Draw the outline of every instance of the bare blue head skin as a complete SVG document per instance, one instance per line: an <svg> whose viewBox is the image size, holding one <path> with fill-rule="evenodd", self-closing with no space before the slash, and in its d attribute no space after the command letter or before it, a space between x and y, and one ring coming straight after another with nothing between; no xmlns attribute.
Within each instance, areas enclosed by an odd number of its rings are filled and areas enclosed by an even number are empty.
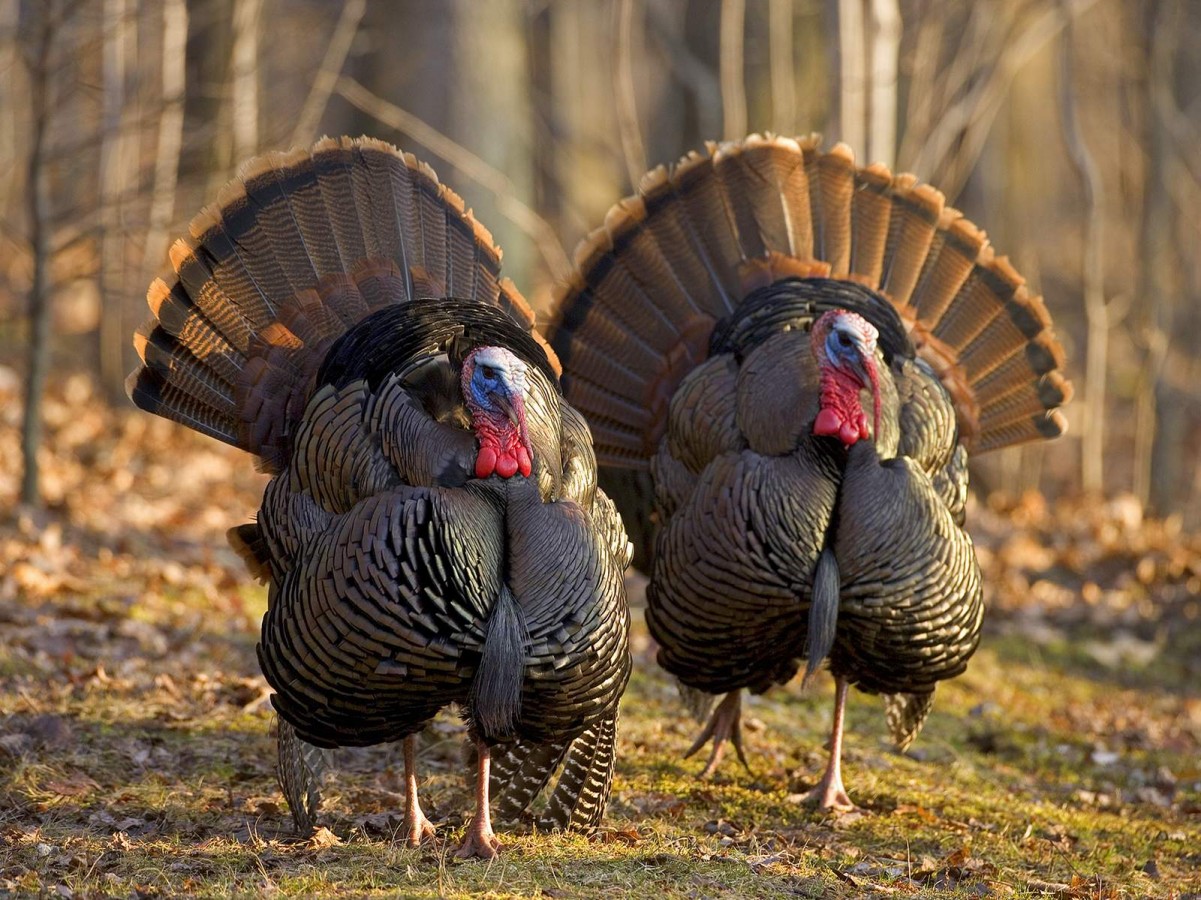
<svg viewBox="0 0 1201 900"><path fill-rule="evenodd" d="M873 380L868 371L866 360L875 360L876 336L875 329L864 321L855 321L846 313L832 319L825 341L826 354L830 362L837 367L848 369L858 375L864 387L870 386Z"/></svg>
<svg viewBox="0 0 1201 900"><path fill-rule="evenodd" d="M464 361L461 377L461 387L465 401L472 415L474 429L480 444L476 465L476 477L485 478L495 474L506 479L519 472L524 476L529 476L532 464L524 405L524 396L528 383L526 364L508 349L486 345L472 350Z"/></svg>

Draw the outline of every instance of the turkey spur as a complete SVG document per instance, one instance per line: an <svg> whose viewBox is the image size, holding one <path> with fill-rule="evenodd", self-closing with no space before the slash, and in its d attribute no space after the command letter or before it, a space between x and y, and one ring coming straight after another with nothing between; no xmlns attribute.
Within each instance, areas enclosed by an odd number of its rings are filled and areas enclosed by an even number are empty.
<svg viewBox="0 0 1201 900"><path fill-rule="evenodd" d="M434 830L418 804L415 735L449 703L461 707L477 749L476 812L458 854L491 858L499 846L491 826L490 794L504 817L520 815L560 769L542 826L595 828L603 813L613 773L617 704L629 676L628 615L621 578L631 550L615 508L598 488L589 427L559 393L557 359L533 330L533 314L511 283L499 276L500 255L487 232L425 165L379 141L343 138L252 160L170 250L174 273L153 283L147 295L154 318L134 336L143 365L128 378L128 391L136 405L255 454L270 475L257 521L231 530L231 542L270 590L257 653L279 715L280 781L300 831L314 823L327 748L404 741L408 840L413 847Z"/></svg>
<svg viewBox="0 0 1201 900"><path fill-rule="evenodd" d="M717 145L646 174L636 195L619 202L575 253L579 268L557 298L548 337L562 362L565 395L591 422L602 479L636 537L654 533L646 618L663 666L680 680L686 701L708 722L689 754L714 741L705 775L717 765L727 741L741 753L740 706L743 688L760 692L794 677L803 659L810 675L827 659L837 687L829 763L813 794L822 808L850 808L840 769L843 712L848 686L884 695L889 731L903 750L925 722L937 682L962 673L979 640L982 615L980 571L964 524L968 454L1061 434L1071 389L1045 307L1003 257L933 188L879 166L858 167L844 144L822 153L816 140L753 136Z"/></svg>

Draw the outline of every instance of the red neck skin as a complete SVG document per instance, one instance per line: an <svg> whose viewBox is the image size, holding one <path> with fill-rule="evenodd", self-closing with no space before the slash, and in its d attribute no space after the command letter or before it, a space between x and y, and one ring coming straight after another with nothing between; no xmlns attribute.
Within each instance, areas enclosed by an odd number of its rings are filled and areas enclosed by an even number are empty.
<svg viewBox="0 0 1201 900"><path fill-rule="evenodd" d="M528 478L533 468L526 427L524 408L520 398L514 398L514 406L519 423L515 425L503 414L473 411L473 423L479 446L475 467L475 477L483 479L495 474L506 479L518 473Z"/></svg>
<svg viewBox="0 0 1201 900"><path fill-rule="evenodd" d="M864 386L857 375L827 363L821 365L820 400L820 410L815 420L813 431L814 435L838 437L846 448L878 432L880 412L878 379L873 359L869 360L866 367L870 378L874 404L873 428L869 430L867 419L860 400L860 391Z"/></svg>

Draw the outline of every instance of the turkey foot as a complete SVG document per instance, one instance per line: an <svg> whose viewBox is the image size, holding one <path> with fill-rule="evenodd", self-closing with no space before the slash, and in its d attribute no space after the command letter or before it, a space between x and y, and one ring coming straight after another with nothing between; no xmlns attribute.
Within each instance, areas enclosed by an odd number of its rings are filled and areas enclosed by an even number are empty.
<svg viewBox="0 0 1201 900"><path fill-rule="evenodd" d="M818 785L807 794L807 800L816 803L818 809L837 812L850 812L858 809L848 796L843 785L840 772L840 766L834 761L836 757L831 757L832 763L827 769Z"/></svg>
<svg viewBox="0 0 1201 900"><path fill-rule="evenodd" d="M407 810L405 818L406 826L406 843L409 848L418 849L424 841L434 839L436 832L435 826L424 814L419 805L415 805Z"/></svg>
<svg viewBox="0 0 1201 900"><path fill-rule="evenodd" d="M498 854L500 843L490 825L489 817L485 816L481 818L478 816L473 819L466 832L462 843L456 851L455 857L465 859L475 858L484 859L494 859Z"/></svg>
<svg viewBox="0 0 1201 900"><path fill-rule="evenodd" d="M684 755L685 760L693 755L712 738L713 748L706 764L699 777L703 779L710 777L716 769L724 754L724 746L727 739L733 746L739 760L749 773L751 771L743 750L741 724L741 690L737 689L729 692L713 711L705 727Z"/></svg>
<svg viewBox="0 0 1201 900"><path fill-rule="evenodd" d="M425 815L420 806L418 798L416 771L416 735L410 735L404 739L404 758L406 778L406 804L405 821L407 846L414 849L419 847L424 840L433 838L435 834L434 825Z"/></svg>
<svg viewBox="0 0 1201 900"><path fill-rule="evenodd" d="M493 859L498 855L500 844L491 826L489 804L490 748L481 740L477 740L478 760L476 798L476 813L468 827L462 843L455 853L456 857L466 859L470 858Z"/></svg>
<svg viewBox="0 0 1201 900"><path fill-rule="evenodd" d="M818 809L841 812L849 812L857 809L844 788L841 776L841 753L844 713L849 684L844 678L837 678L835 705L830 742L830 755L826 770L820 782L808 795L809 799L816 802Z"/></svg>

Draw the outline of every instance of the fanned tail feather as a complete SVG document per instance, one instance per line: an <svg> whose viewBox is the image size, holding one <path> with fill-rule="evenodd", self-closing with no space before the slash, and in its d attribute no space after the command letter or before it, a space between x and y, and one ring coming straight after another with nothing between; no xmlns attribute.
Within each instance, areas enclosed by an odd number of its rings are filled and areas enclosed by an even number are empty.
<svg viewBox="0 0 1201 900"><path fill-rule="evenodd" d="M708 145L671 167L660 166L643 177L636 195L618 202L576 252L576 271L557 294L548 338L563 362L565 393L590 421L602 465L644 468L661 432L666 403L685 374L706 356L709 332L753 289L784 277L829 277L856 281L884 295L896 307L919 353L934 368L956 403L961 438L971 450L987 450L1061 434L1067 425L1058 408L1071 398L1071 385L1060 371L1064 357L1041 298L1031 294L1008 260L995 254L982 231L946 205L942 193L907 174L895 175L882 165L858 167L845 144L822 152L817 137L798 139L753 135L742 141Z"/></svg>
<svg viewBox="0 0 1201 900"><path fill-rule="evenodd" d="M147 298L153 317L134 337L143 364L127 379L127 391L136 405L261 456L265 469L277 471L322 358L336 340L364 318L385 307L431 296L452 296L501 308L526 332L533 332L534 314L509 281L500 277L500 252L457 194L440 183L431 168L386 143L368 138L323 138L307 150L269 153L246 162L213 203L198 214L170 250L171 273L152 282ZM554 356L540 336L535 335L555 367Z"/></svg>

